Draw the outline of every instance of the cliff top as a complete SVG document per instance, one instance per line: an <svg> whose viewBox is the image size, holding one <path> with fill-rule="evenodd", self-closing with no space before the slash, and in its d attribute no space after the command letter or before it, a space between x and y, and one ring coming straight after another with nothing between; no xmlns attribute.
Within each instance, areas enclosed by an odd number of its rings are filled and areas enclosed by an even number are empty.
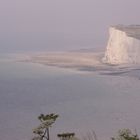
<svg viewBox="0 0 140 140"><path fill-rule="evenodd" d="M111 26L114 28L118 30L120 30L126 33L127 35L127 36L135 38L140 40L140 25L126 25L128 26L122 25L118 25L114 26Z"/></svg>

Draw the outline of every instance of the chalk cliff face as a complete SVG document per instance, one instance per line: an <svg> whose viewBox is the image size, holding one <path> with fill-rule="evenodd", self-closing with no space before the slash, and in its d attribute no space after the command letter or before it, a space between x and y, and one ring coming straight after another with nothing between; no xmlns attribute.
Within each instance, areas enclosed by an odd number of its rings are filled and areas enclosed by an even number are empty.
<svg viewBox="0 0 140 140"><path fill-rule="evenodd" d="M122 64L127 63L131 64L140 63L140 25L132 25L128 26L119 25L115 26L110 27L110 34L108 43L106 52L105 53L105 57L103 59L104 62L112 64Z"/></svg>

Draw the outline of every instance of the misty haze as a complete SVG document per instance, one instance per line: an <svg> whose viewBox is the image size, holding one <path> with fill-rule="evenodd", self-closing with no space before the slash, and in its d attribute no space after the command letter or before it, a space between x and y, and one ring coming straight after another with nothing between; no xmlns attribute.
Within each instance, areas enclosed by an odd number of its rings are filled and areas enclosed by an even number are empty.
<svg viewBox="0 0 140 140"><path fill-rule="evenodd" d="M118 130L129 129L140 136L140 125L139 121L140 115L139 111L140 103L140 13L140 0L108 0L104 1L100 0L40 0L0 0L0 91L0 139L5 140L30 140L37 136L41 137L40 128L45 127L45 123L41 126L37 117L41 114L48 114L55 113L59 115L58 119L54 121L52 127L48 125L44 134L50 134L50 139L46 136L35 140L49 140L65 138L65 135L72 135L68 140L100 140L109 139L117 134ZM48 127L50 131L47 132Z"/></svg>

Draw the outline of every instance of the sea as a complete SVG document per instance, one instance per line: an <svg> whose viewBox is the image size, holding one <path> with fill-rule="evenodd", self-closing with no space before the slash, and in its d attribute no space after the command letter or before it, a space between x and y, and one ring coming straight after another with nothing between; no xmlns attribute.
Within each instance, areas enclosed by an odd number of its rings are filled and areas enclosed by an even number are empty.
<svg viewBox="0 0 140 140"><path fill-rule="evenodd" d="M59 133L74 132L79 139L89 139L89 135L94 131L100 140L109 139L117 134L120 129L129 129L140 134L140 80L133 77L114 75L101 75L100 73L96 72L77 71L66 68L59 68L35 63L19 61L15 59L16 54L1 54L0 57L0 139L5 140L11 139L12 140L30 140L35 136L31 131L40 124L38 117L41 114L48 114L52 113L59 114L59 117L50 129L50 136L52 140L57 139L57 134Z"/></svg>

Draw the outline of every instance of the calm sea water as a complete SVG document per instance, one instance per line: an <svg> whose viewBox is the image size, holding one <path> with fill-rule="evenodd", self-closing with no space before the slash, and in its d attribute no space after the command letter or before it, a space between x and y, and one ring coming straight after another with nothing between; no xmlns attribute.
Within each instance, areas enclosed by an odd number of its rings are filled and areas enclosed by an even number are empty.
<svg viewBox="0 0 140 140"><path fill-rule="evenodd" d="M139 110L140 104L140 82L139 80L127 77L111 76L102 76L96 73L86 73L75 72L70 70L64 69L60 69L37 64L13 61L13 56L1 56L0 63L0 136L2 140L27 140L32 138L32 128L36 127L38 124L37 116L41 113L47 114L48 113L58 113L60 117L55 124L51 129L51 135L52 139L56 139L55 134L63 132L75 132L77 136L81 137L85 135L90 131L94 130L99 138L100 139L108 139L114 135L118 130L118 129L127 128L135 129L136 128L139 133L140 127L140 120L139 122L140 114Z"/></svg>

